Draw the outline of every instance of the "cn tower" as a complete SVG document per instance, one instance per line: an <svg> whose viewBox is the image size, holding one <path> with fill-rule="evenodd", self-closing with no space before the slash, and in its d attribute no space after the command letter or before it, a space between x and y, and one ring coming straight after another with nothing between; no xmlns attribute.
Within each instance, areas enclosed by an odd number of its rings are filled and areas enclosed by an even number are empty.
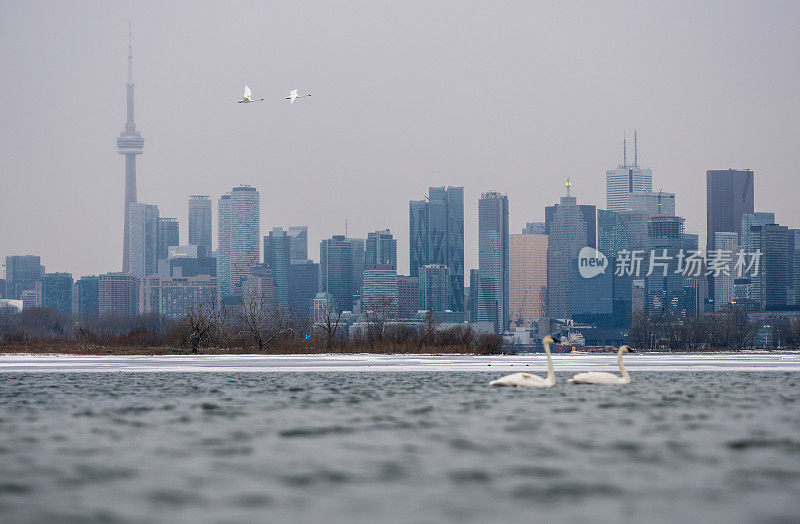
<svg viewBox="0 0 800 524"><path fill-rule="evenodd" d="M135 128L134 117L134 96L133 63L130 24L129 25L128 71L126 84L127 98L127 119L123 131L117 139L118 153L125 156L125 193L122 272L126 273L130 271L130 259L129 204L137 202L136 181L136 156L143 152L144 140Z"/></svg>

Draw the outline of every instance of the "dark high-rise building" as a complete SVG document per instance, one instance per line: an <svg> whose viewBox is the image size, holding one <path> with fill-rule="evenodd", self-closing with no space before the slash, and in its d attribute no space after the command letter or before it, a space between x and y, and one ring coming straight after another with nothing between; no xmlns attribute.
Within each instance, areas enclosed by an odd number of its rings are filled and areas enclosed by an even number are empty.
<svg viewBox="0 0 800 524"><path fill-rule="evenodd" d="M493 322L495 334L508 329L510 316L509 307L509 209L507 196L496 192L482 193L478 203L479 260L478 322Z"/></svg>
<svg viewBox="0 0 800 524"><path fill-rule="evenodd" d="M403 319L412 319L416 317L419 310L419 281L418 277L414 277L402 275L397 275L398 291L398 318Z"/></svg>
<svg viewBox="0 0 800 524"><path fill-rule="evenodd" d="M378 265L394 269L397 269L397 241L394 239L390 229L368 233L365 250L365 270L376 269Z"/></svg>
<svg viewBox="0 0 800 524"><path fill-rule="evenodd" d="M131 255L129 222L130 218L129 205L137 202L136 181L136 156L142 153L144 142L134 123L134 90L133 69L132 46L131 39L129 34L128 66L126 87L127 107L127 119L123 130L117 140L118 153L125 156L125 198L123 244L123 253L122 272L131 272Z"/></svg>
<svg viewBox="0 0 800 524"><path fill-rule="evenodd" d="M40 281L36 282L36 303L37 307L51 308L67 314L72 313L73 287L73 279L71 273L49 273L42 276Z"/></svg>
<svg viewBox="0 0 800 524"><path fill-rule="evenodd" d="M413 201L409 202L410 218L410 276L419 276L419 267L429 264L442 264L448 266L451 272L451 302L453 311L464 311L464 204L463 187L451 187L430 187L428 200Z"/></svg>
<svg viewBox="0 0 800 524"><path fill-rule="evenodd" d="M159 218L158 247L157 246L158 256L158 260L167 259L168 257L168 251L170 246L179 246L179 223L177 218Z"/></svg>
<svg viewBox="0 0 800 524"><path fill-rule="evenodd" d="M609 258L616 258L618 251L630 250L630 243L628 238L627 229L623 220L618 212L597 209L597 249Z"/></svg>
<svg viewBox="0 0 800 524"><path fill-rule="evenodd" d="M479 270L475 269L470 269L469 288L469 318L470 322L478 322L478 305L479 301L478 297L479 285Z"/></svg>
<svg viewBox="0 0 800 524"><path fill-rule="evenodd" d="M340 310L353 310L353 272L354 268L353 259L354 248L352 242L343 235L335 235L331 238L323 240L320 245L320 262L322 278L322 291L330 294Z"/></svg>
<svg viewBox="0 0 800 524"><path fill-rule="evenodd" d="M42 278L43 270L40 257L33 255L24 255L20 256L6 256L6 298L20 300L23 291L36 289L36 283Z"/></svg>
<svg viewBox="0 0 800 524"><path fill-rule="evenodd" d="M716 232L735 232L741 236L742 216L746 213L752 214L754 210L754 173L750 170L739 170L730 169L726 170L707 170L707 244L708 250L715 249L714 241Z"/></svg>
<svg viewBox="0 0 800 524"><path fill-rule="evenodd" d="M686 284L686 278L678 268L679 258L679 252L684 249L686 240L684 233L684 218L672 216L655 216L648 219L648 234L650 245L650 252L646 253L645 260L642 265L648 272L652 264L653 272L645 278L645 307L648 311L678 314L685 314L686 310L685 290Z"/></svg>
<svg viewBox="0 0 800 524"><path fill-rule="evenodd" d="M775 224L768 224L761 226L751 226L751 248L760 250L762 254L759 273L752 277L753 283L753 298L760 303L761 310L779 310L786 309L788 302L790 277L789 250L794 248L794 241L793 234L791 241L788 227Z"/></svg>
<svg viewBox="0 0 800 524"><path fill-rule="evenodd" d="M547 277L547 308L548 316L554 318L572 318L572 261L577 258L580 250L584 247L596 248L596 207L587 205L578 205L575 197L570 195L571 182L567 181L567 195L561 198L559 204L545 208L546 224L545 228L548 234Z"/></svg>
<svg viewBox="0 0 800 524"><path fill-rule="evenodd" d="M320 265L310 260L299 261L293 260L289 267L288 290L288 300L291 307L300 314L307 317L311 315L311 304L313 299L319 291Z"/></svg>
<svg viewBox="0 0 800 524"><path fill-rule="evenodd" d="M308 259L308 230L307 226L290 226L288 232L290 240L290 257L291 261L298 261L303 262Z"/></svg>
<svg viewBox="0 0 800 524"><path fill-rule="evenodd" d="M75 282L73 293L77 295L73 300L74 307L73 314L81 320L85 320L95 318L99 315L99 277L95 276L84 276Z"/></svg>
<svg viewBox="0 0 800 524"><path fill-rule="evenodd" d="M188 208L188 244L198 246L198 258L206 257L210 257L212 253L212 203L209 197L204 195L193 195L189 197Z"/></svg>
<svg viewBox="0 0 800 524"><path fill-rule="evenodd" d="M289 283L290 257L290 238L286 231L279 227L274 227L263 240L264 264L272 270L277 296L278 304L285 309L289 304Z"/></svg>
<svg viewBox="0 0 800 524"><path fill-rule="evenodd" d="M364 280L365 258L365 240L361 238L346 238L351 244L352 249L353 281L353 286L352 293L354 301L360 300L362 295L362 291Z"/></svg>

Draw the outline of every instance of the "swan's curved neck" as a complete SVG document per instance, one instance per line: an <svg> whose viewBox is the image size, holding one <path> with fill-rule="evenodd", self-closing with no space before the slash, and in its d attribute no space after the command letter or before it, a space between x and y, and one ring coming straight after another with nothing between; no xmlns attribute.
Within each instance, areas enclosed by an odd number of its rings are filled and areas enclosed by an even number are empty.
<svg viewBox="0 0 800 524"><path fill-rule="evenodd" d="M622 348L618 352L618 363L620 370L621 375L623 379L629 381L630 377L623 364L622 358L623 352Z"/></svg>
<svg viewBox="0 0 800 524"><path fill-rule="evenodd" d="M544 344L545 354L546 352L547 364L548 367L547 372L547 381L555 381L553 364L551 355L550 346L550 342Z"/></svg>

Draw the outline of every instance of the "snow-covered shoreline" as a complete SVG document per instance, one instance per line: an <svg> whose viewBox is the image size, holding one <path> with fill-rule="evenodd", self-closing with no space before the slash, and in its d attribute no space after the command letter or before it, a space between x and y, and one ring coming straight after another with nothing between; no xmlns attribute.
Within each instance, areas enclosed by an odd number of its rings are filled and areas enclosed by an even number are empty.
<svg viewBox="0 0 800 524"><path fill-rule="evenodd" d="M51 354L47 355L17 354L0 355L0 373L5 372L374 372L378 371L401 372L415 372L536 371L544 367L544 355L481 356L469 355L388 355L366 354L280 355L168 355L106 356ZM625 357L626 368L631 372L642 371L800 371L800 352L754 352L722 353L634 354ZM556 371L584 371L588 370L611 371L617 369L616 356L612 354L569 354L553 356Z"/></svg>

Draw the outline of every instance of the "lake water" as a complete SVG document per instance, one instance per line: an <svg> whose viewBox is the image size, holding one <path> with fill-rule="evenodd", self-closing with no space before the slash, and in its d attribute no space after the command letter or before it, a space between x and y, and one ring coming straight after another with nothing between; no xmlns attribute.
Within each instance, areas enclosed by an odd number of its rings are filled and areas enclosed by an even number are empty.
<svg viewBox="0 0 800 524"><path fill-rule="evenodd" d="M487 384L498 371L383 371L221 373L217 372L0 373L0 520L6 522L529 522L543 519L577 522L655 521L783 522L800 520L800 376L795 372L635 371L631 385L620 387L573 386L564 382L572 373L558 373L559 384L548 390L490 388Z"/></svg>

